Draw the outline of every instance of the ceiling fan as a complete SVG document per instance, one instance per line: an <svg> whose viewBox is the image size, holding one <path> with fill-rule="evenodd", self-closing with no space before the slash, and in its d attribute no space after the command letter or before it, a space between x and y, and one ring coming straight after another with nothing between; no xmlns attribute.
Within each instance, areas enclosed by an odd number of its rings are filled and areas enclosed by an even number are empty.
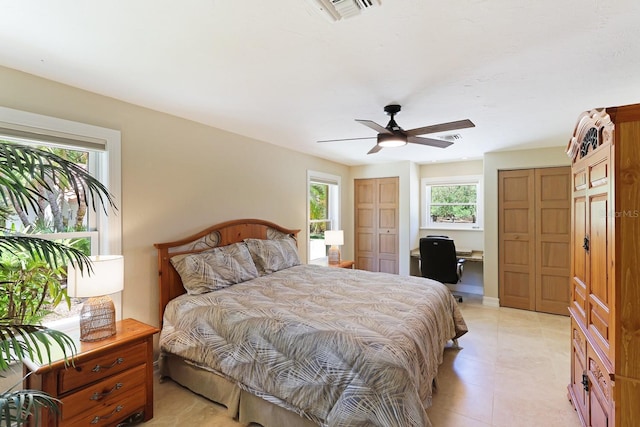
<svg viewBox="0 0 640 427"><path fill-rule="evenodd" d="M441 148L445 148L453 144L451 141L423 137L417 136L432 133L475 127L474 123L467 119L406 130L402 129L395 121L394 116L401 110L401 106L396 104L392 104L384 107L384 111L390 116L390 120L386 127L384 127L372 121L356 119L356 121L378 132L377 137L368 137L326 140L318 141L320 143L367 139L377 138L377 144L366 154L371 154L379 152L382 148L403 146L408 143L412 143L431 146Z"/></svg>

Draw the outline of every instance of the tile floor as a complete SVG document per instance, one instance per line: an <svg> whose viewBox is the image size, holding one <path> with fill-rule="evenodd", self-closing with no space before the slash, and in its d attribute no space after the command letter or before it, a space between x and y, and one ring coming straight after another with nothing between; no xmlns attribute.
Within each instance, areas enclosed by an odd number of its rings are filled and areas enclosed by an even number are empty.
<svg viewBox="0 0 640 427"><path fill-rule="evenodd" d="M570 326L568 317L504 308L493 308L484 306L472 296L467 296L460 307L471 331L460 339L462 350L446 349L438 377L438 388L434 395L433 404L428 413L434 427L476 427L485 426L508 427L516 426L579 427L578 417L566 398L570 367L569 330ZM160 384L156 377L154 418L144 426L168 426L238 427L242 425L227 417L225 408L193 394L169 380Z"/></svg>

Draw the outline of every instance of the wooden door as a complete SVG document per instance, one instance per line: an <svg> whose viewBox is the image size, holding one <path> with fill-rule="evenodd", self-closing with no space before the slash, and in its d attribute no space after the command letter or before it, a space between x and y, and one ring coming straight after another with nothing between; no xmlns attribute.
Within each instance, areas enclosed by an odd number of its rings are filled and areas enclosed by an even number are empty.
<svg viewBox="0 0 640 427"><path fill-rule="evenodd" d="M376 181L373 179L356 179L354 185L355 213L355 256L356 268L369 271L377 271L377 254L378 250L376 234L377 230L376 187Z"/></svg>
<svg viewBox="0 0 640 427"><path fill-rule="evenodd" d="M397 274L399 269L398 254L399 250L398 237L399 217L398 219L399 180L396 176L392 178L357 179L354 183L355 215L355 252L356 268L364 270Z"/></svg>
<svg viewBox="0 0 640 427"><path fill-rule="evenodd" d="M571 360L571 381L568 388L570 393L571 399L577 412L584 425L588 424L583 420L588 420L588 400L587 389L584 385L584 375L586 375L587 365L587 340L582 332L582 328L578 326L575 320L571 318L571 349L572 353Z"/></svg>
<svg viewBox="0 0 640 427"><path fill-rule="evenodd" d="M610 170L608 150L601 150L590 158L587 166L588 172L586 205L587 209L586 224L586 254L588 261L587 305L587 328L591 332L596 343L605 354L611 358L610 349L610 336L613 332L610 328L610 308L613 304L613 295L612 284L609 279L609 266L606 260L611 260L609 236L610 219L612 214L609 202L609 176Z"/></svg>
<svg viewBox="0 0 640 427"><path fill-rule="evenodd" d="M398 177L392 178L377 179L377 216L378 220L377 227L378 257L378 271L387 273L398 274L399 268L399 258L398 253L399 249L398 236L398 198L399 196Z"/></svg>
<svg viewBox="0 0 640 427"><path fill-rule="evenodd" d="M573 208L572 212L573 216L573 227L572 250L573 275L570 274L570 306L573 310L575 317L581 321L584 326L586 323L586 317L588 270L588 266L586 252L584 248L584 239L587 235L587 230L586 226L587 220L586 198L587 180L586 163L582 162L581 164L575 164L572 171L573 177L573 193L572 198Z"/></svg>
<svg viewBox="0 0 640 427"><path fill-rule="evenodd" d="M570 245L571 239L571 172L570 167L535 169L535 242L536 246L535 257L536 261L535 276L535 310L555 314L568 315L570 288L569 282L571 251Z"/></svg>
<svg viewBox="0 0 640 427"><path fill-rule="evenodd" d="M535 220L534 213L535 203L534 199L535 191L534 171L530 169L525 170L499 171L499 280L499 294L501 306L531 310L535 310Z"/></svg>
<svg viewBox="0 0 640 427"><path fill-rule="evenodd" d="M501 306L567 315L570 297L571 227L571 167L559 167L503 171L499 171L499 291Z"/></svg>

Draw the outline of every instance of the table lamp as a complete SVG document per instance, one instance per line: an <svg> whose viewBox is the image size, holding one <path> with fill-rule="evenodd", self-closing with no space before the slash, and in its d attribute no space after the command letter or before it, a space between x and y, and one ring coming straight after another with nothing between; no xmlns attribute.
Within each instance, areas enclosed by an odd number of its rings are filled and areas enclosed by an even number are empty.
<svg viewBox="0 0 640 427"><path fill-rule="evenodd" d="M331 245L328 252L328 262L330 265L339 264L340 262L340 250L338 246L344 245L344 235L343 230L326 230L324 236L326 245Z"/></svg>
<svg viewBox="0 0 640 427"><path fill-rule="evenodd" d="M89 257L92 263L92 271L85 267L82 271L72 265L68 265L67 286L68 296L81 298L88 297L81 308L80 319L80 341L97 341L114 335L116 331L115 324L115 308L112 300L109 295L123 290L124 280L124 268L123 255L101 255Z"/></svg>

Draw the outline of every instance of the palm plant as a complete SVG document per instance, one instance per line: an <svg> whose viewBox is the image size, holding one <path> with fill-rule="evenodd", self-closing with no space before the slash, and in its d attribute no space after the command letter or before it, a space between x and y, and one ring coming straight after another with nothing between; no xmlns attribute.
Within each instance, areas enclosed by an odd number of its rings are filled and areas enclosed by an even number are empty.
<svg viewBox="0 0 640 427"><path fill-rule="evenodd" d="M328 214L328 184L314 184L316 183L310 185L310 217L311 221L310 228L310 234L311 238L322 238L327 225L326 221Z"/></svg>
<svg viewBox="0 0 640 427"><path fill-rule="evenodd" d="M39 215L46 204L42 202L61 188L74 193L82 207L91 206L95 211L98 202L105 209L115 207L112 197L106 187L79 165L52 152L29 146L0 141L0 258L6 254L26 256L33 262L46 267L52 272L56 272L69 263L81 270L91 271L91 262L83 252L68 245L24 234L17 233L6 227L6 222L12 214L33 212ZM53 346L60 346L67 361L76 351L73 339L65 334L30 321L10 310L5 310L0 313L0 374L8 369L11 363L26 357L40 363L50 363ZM57 401L44 393L36 390L20 390L15 386L0 393L0 426L22 425L31 417L31 423L37 425L40 408L57 411ZM15 289L16 281L9 275L3 275L0 284L0 300L8 301L8 289ZM60 295L54 297L59 300Z"/></svg>

